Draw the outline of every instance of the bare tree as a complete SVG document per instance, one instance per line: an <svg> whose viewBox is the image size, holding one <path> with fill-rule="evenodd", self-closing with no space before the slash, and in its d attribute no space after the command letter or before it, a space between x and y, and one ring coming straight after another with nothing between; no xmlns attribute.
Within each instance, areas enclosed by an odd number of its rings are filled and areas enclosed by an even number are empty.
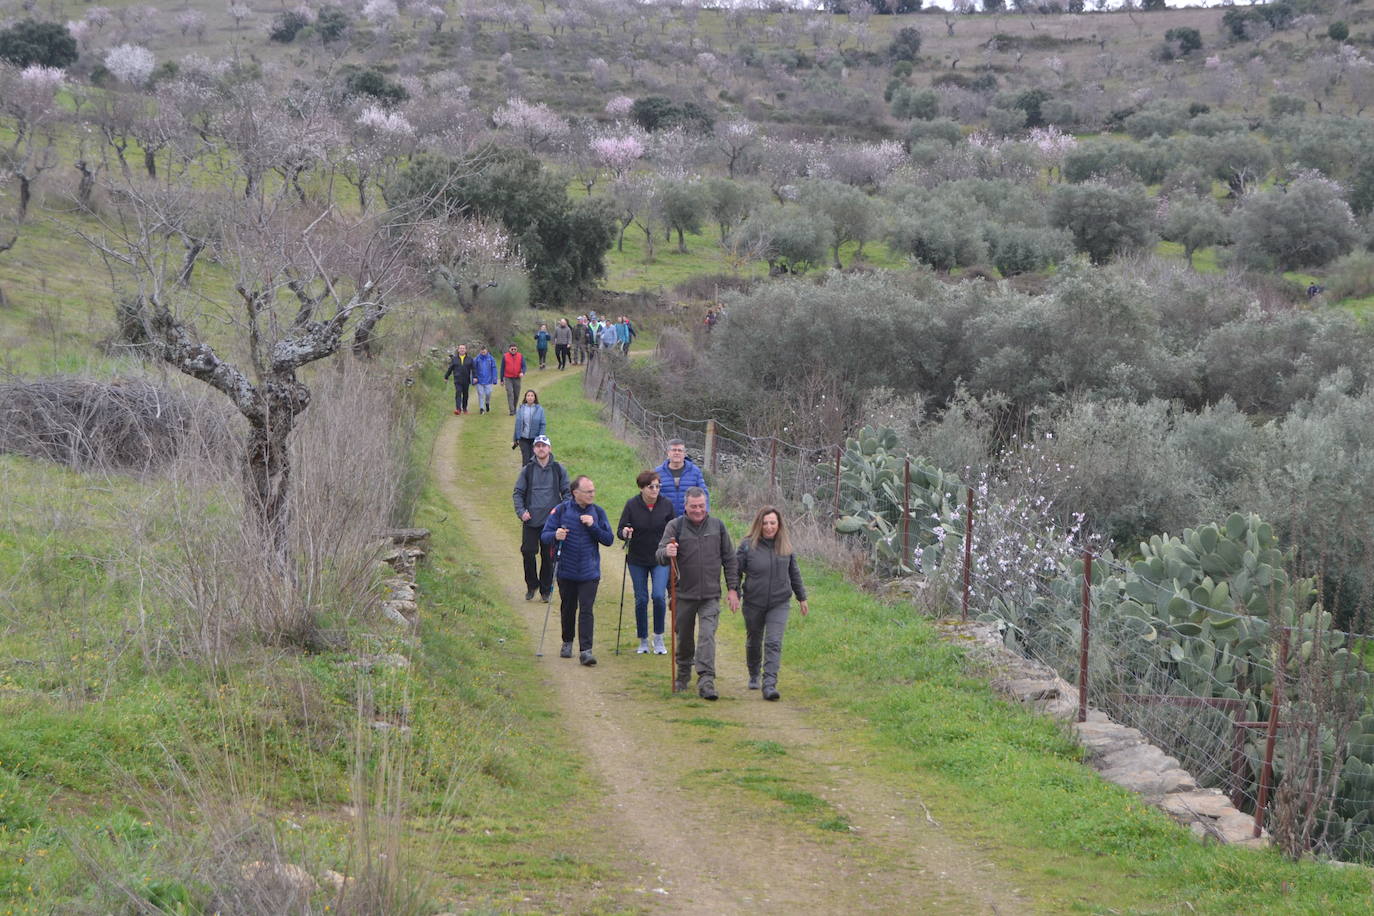
<svg viewBox="0 0 1374 916"><path fill-rule="evenodd" d="M377 325L411 286L416 274L406 257L413 223L396 210L377 218L349 219L330 204L314 209L301 205L288 185L246 199L227 189L197 193L190 182L125 181L109 188L114 207L95 232L75 225L72 229L102 256L110 273L114 293L135 303L133 308L154 353L167 364L221 392L248 422L242 461L247 522L283 560L290 520L287 497L291 468L287 440L311 401L311 389L299 374L305 366L336 354L351 329L355 353L370 354ZM212 282L194 281L184 269L183 239L199 235L223 274Z"/></svg>
<svg viewBox="0 0 1374 916"><path fill-rule="evenodd" d="M54 167L57 163L54 128L61 111L55 101L57 92L63 81L62 70L34 64L23 69L0 63L0 109L11 121L9 135L0 147L0 167L9 173L18 184L17 219L20 223L25 219L32 199L34 184L42 173Z"/></svg>

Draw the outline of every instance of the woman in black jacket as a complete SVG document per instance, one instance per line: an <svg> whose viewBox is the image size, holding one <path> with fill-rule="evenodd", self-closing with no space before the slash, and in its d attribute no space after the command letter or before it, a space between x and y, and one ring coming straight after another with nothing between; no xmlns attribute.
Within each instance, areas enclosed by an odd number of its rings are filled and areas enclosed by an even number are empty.
<svg viewBox="0 0 1374 916"><path fill-rule="evenodd" d="M780 695L776 688L783 638L792 596L796 596L803 617L809 613L807 596L798 565L780 511L772 506L764 506L759 510L747 535L741 540L737 553L746 628L746 659L749 675L749 689L760 688L760 667L762 663L762 695L765 700L778 700Z"/></svg>
<svg viewBox="0 0 1374 916"><path fill-rule="evenodd" d="M660 497L660 479L656 471L646 470L637 475L636 483L641 492L626 502L617 527L618 536L627 543L626 569L633 583L635 598L635 614L636 628L640 643L635 653L666 654L667 650L663 642L666 602L666 592L669 567L657 564L656 550L665 528L676 514L672 501ZM647 609L651 596L653 603L653 644L649 644Z"/></svg>

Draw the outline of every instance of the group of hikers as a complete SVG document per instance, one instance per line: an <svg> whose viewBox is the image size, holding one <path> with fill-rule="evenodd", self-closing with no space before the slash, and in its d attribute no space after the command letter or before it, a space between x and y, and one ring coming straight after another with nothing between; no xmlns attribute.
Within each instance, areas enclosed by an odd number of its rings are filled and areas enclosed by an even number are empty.
<svg viewBox="0 0 1374 916"><path fill-rule="evenodd" d="M747 534L736 547L723 523L709 512L709 490L702 470L688 458L683 440L669 440L664 462L635 476L636 494L625 503L613 529L606 511L595 502L596 486L586 475L572 477L553 455L545 411L535 390L520 391L528 366L516 343L497 359L482 345L474 357L463 344L455 349L444 377L455 382L455 415L468 414L469 388L476 386L480 413L491 413L491 393L498 382L505 386L509 412L514 419L512 449L520 448L521 464L512 493L514 511L521 524L521 547L527 602L538 596L551 607L555 584L559 593L561 657L572 658L576 641L580 664L593 667L594 606L601 577L600 550L620 539L625 549L625 574L633 584L637 654L668 654L664 639L670 584L676 602L674 691L687 691L695 668L699 696L716 701L715 639L723 590L731 612L744 612L749 689L759 689L764 699L776 701L782 639L794 595L804 616L809 612L806 592L781 509L768 505L759 509ZM551 335L544 323L534 335L540 370L545 368L549 341L554 343L559 370L592 359L598 349L616 348L626 354L637 332L626 316L612 322L592 311L572 324L561 318Z"/></svg>
<svg viewBox="0 0 1374 916"><path fill-rule="evenodd" d="M575 640L580 664L593 667L594 606L601 577L600 550L620 538L626 549L625 572L633 584L637 654L667 654L664 638L670 576L675 596L675 691L687 691L695 668L699 696L716 701L715 638L723 584L729 610L743 613L746 626L746 663L749 689L760 689L765 700L779 700L778 681L783 635L794 595L804 616L809 612L807 596L781 510L773 506L760 507L749 530L736 548L724 524L709 513L709 496L701 469L687 458L683 440L669 440L665 460L656 468L640 472L634 480L639 492L626 501L614 530L604 509L595 502L595 484L584 474L572 478L553 456L550 438L541 434L533 442L533 459L522 467L513 490L514 512L522 524L522 553L528 601L537 595L550 604L555 583L559 592L561 658L573 658Z"/></svg>
<svg viewBox="0 0 1374 916"><path fill-rule="evenodd" d="M600 316L592 309L587 315L579 315L571 325L567 319L559 319L551 336L546 325L541 324L535 338L542 370L545 365L548 343L552 339L559 371L570 365L580 365L594 358L599 350L614 350L628 356L631 343L638 333L628 317L623 315L612 321L609 316Z"/></svg>

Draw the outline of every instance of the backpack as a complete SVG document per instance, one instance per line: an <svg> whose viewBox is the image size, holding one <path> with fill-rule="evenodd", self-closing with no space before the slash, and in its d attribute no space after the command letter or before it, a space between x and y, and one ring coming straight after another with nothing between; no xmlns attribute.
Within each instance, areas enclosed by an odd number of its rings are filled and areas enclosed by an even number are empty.
<svg viewBox="0 0 1374 916"><path fill-rule="evenodd" d="M550 459L556 468L555 475L556 485L560 496L568 484L567 472L563 465L551 457ZM537 459L532 458L526 464L522 470L525 497L528 502L532 482L532 474L533 466L537 463Z"/></svg>

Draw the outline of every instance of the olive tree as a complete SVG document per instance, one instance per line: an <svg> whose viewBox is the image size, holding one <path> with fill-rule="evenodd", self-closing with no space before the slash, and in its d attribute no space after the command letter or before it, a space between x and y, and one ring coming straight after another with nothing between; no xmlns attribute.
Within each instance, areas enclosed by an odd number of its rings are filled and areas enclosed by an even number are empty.
<svg viewBox="0 0 1374 916"><path fill-rule="evenodd" d="M1234 249L1238 261L1253 267L1287 270L1321 266L1350 251L1359 239L1359 231L1350 207L1343 198L1339 186L1325 178L1306 176L1290 184L1246 196L1235 214Z"/></svg>
<svg viewBox="0 0 1374 916"><path fill-rule="evenodd" d="M1117 187L1098 181L1090 181L1082 184L1057 186L1051 196L1050 209L1051 223L1070 232L1079 251L1086 253L1095 264L1105 263L1115 255L1142 250L1150 245L1154 238L1152 220L1153 204L1142 185Z"/></svg>

